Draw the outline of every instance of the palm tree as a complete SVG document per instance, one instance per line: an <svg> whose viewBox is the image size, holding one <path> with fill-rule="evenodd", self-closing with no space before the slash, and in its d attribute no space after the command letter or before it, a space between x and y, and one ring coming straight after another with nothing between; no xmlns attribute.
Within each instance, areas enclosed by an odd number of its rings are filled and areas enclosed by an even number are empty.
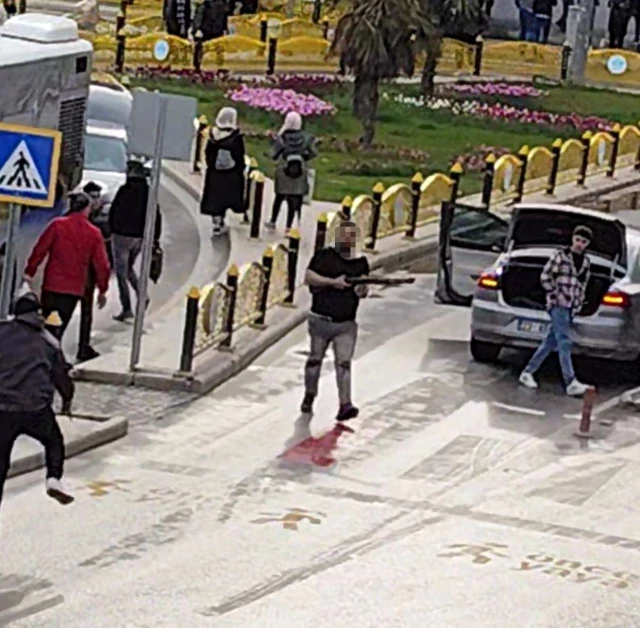
<svg viewBox="0 0 640 628"><path fill-rule="evenodd" d="M338 54L344 67L352 72L355 78L352 104L354 115L359 118L363 127L361 142L365 147L370 147L374 139L380 81L397 77L401 73L411 76L414 72L416 49L432 30L422 6L423 0L353 0L351 8L338 22L332 47L332 51Z"/></svg>
<svg viewBox="0 0 640 628"><path fill-rule="evenodd" d="M446 37L450 37L473 43L476 38L486 27L487 20L482 7L482 0L423 0L423 7L433 28L431 37L426 40L425 45L426 58L422 73L422 90L425 97L433 97L436 67L442 53L442 40Z"/></svg>

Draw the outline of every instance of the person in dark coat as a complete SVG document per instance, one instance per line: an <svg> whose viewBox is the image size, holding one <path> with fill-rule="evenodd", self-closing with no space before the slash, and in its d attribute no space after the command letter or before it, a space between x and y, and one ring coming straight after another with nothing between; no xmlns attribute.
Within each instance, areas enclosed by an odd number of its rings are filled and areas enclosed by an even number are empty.
<svg viewBox="0 0 640 628"><path fill-rule="evenodd" d="M193 31L194 35L199 32L202 34L202 41L204 42L221 37L228 33L228 8L224 0L204 0L203 4L197 7L194 17L193 24Z"/></svg>
<svg viewBox="0 0 640 628"><path fill-rule="evenodd" d="M283 125L273 143L272 150L272 158L277 161L275 181L275 194L271 217L265 226L269 229L275 229L282 203L286 200L288 207L286 226L287 232L291 229L295 216L300 222L303 199L308 192L308 162L316 156L315 139L302 131L302 117L297 113L291 112L286 115Z"/></svg>
<svg viewBox="0 0 640 628"><path fill-rule="evenodd" d="M112 240L114 264L122 310L113 320L124 322L134 318L129 287L129 283L140 300L139 283L134 267L142 248L146 222L148 201L150 190L144 166L140 161L130 160L127 166L127 180L118 190L111 205L109 216L109 224ZM162 216L157 206L154 239L158 243L162 232ZM148 306L150 300L145 296L145 302Z"/></svg>
<svg viewBox="0 0 640 628"><path fill-rule="evenodd" d="M85 293L81 301L81 311L77 361L82 362L94 359L100 355L91 345L91 334L93 319L93 305L96 286L96 279L95 272L90 267ZM109 227L109 211L105 200L102 195L102 186L92 181L84 186L82 190L92 199L89 217L89 221L100 230L104 241L108 256L110 267L113 268L113 259L111 241L111 235Z"/></svg>
<svg viewBox="0 0 640 628"><path fill-rule="evenodd" d="M534 0L533 9L537 23L538 29L537 38L537 42L545 45L548 41L551 25L551 21L553 13L553 8L557 5L557 0Z"/></svg>
<svg viewBox="0 0 640 628"><path fill-rule="evenodd" d="M192 12L190 0L164 0L163 9L163 16L167 34L187 39L191 24L191 18Z"/></svg>
<svg viewBox="0 0 640 628"><path fill-rule="evenodd" d="M201 213L212 217L213 225L213 235L217 236L226 231L225 220L226 211L230 209L237 213L244 213L244 198L245 182L244 178L245 162L245 147L243 138L237 126L237 110L226 106L219 112L205 149L206 165L205 180L201 203Z"/></svg>
<svg viewBox="0 0 640 628"><path fill-rule="evenodd" d="M59 341L46 331L42 314L42 307L36 294L29 292L18 298L13 306L14 320L0 322L0 503L10 465L12 448L19 435L26 435L40 442L45 447L46 475L46 490L48 495L64 505L71 503L74 498L61 482L65 455L64 439L52 408L55 389L62 397L64 413L70 413L74 392L74 385L69 376L70 369L61 351Z"/></svg>
<svg viewBox="0 0 640 628"><path fill-rule="evenodd" d="M610 9L608 26L609 36L609 48L614 49L624 49L624 41L631 15L631 5L630 0L609 0L608 5Z"/></svg>

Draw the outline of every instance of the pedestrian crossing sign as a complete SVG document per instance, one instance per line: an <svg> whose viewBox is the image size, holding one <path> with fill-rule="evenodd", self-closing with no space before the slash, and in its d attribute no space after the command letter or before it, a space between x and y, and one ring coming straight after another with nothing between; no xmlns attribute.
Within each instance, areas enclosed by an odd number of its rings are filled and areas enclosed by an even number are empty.
<svg viewBox="0 0 640 628"><path fill-rule="evenodd" d="M0 202L13 203L37 207L52 207L54 203L62 136L59 131L6 124L0 123Z"/></svg>

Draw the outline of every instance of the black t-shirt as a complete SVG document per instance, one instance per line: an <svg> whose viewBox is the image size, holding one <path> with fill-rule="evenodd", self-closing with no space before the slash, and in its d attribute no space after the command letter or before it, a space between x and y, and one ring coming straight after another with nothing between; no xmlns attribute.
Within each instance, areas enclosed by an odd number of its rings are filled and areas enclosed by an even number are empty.
<svg viewBox="0 0 640 628"><path fill-rule="evenodd" d="M343 290L330 287L312 287L312 304L311 311L316 314L329 317L336 322L342 322L355 320L360 298L356 294L354 288L347 288ZM366 257L348 258L342 257L334 247L327 247L316 252L310 262L308 268L319 275L330 278L337 278L343 275L347 277L358 277L369 274L369 265Z"/></svg>

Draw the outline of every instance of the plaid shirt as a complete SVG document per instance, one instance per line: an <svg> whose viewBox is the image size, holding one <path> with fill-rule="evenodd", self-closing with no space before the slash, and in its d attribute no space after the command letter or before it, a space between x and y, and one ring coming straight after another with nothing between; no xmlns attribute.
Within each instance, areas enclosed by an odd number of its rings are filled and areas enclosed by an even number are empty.
<svg viewBox="0 0 640 628"><path fill-rule="evenodd" d="M590 263L589 259L585 254L581 269L576 269L571 252L569 248L563 248L556 251L543 268L541 275L541 284L546 292L548 310L557 307L570 309L574 315L579 312L583 304L585 296L585 289L589 279L589 273Z"/></svg>

